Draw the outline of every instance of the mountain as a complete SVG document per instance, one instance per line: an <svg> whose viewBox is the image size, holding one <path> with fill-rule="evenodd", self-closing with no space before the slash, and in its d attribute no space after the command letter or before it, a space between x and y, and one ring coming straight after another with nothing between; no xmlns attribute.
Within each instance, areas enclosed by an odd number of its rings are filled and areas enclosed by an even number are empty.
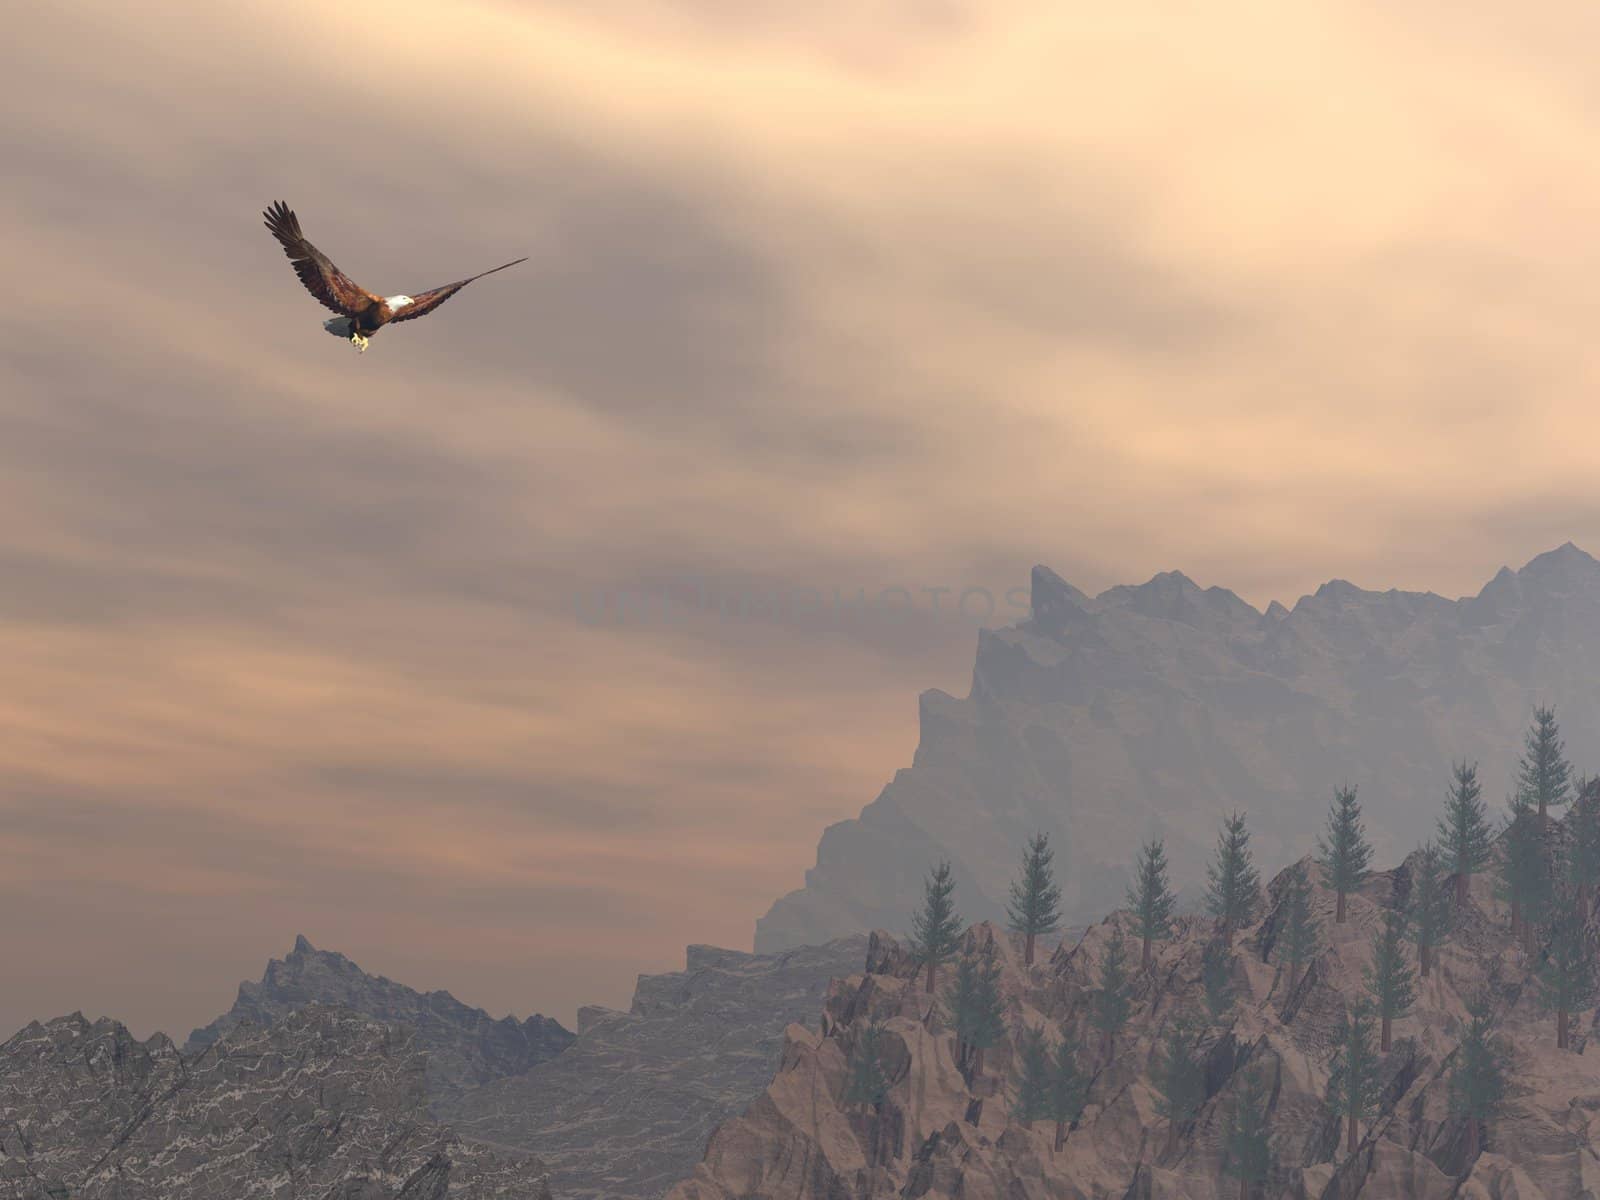
<svg viewBox="0 0 1600 1200"><path fill-rule="evenodd" d="M339 1010L314 1005L285 1016L269 1028L241 1024L189 1058L161 1034L141 1043L113 1020L88 1021L80 1014L28 1026L0 1047L0 1195L23 1200L213 1200L219 1197L286 1196L347 1200L550 1200L543 1166L531 1156L501 1153L463 1142L426 1116L425 1051L411 1032Z"/></svg>
<svg viewBox="0 0 1600 1200"><path fill-rule="evenodd" d="M761 1094L777 1063L787 1025L815 1019L833 978L861 971L868 941L862 936L764 957L706 946L689 946L685 971L640 978L629 1012L592 1007L580 1011L578 1039L558 1057L440 1104L441 1114L466 1137L533 1150L551 1168L551 1186L562 1200L654 1200L692 1171L712 1130Z"/></svg>
<svg viewBox="0 0 1600 1200"><path fill-rule="evenodd" d="M316 949L302 934L287 958L270 960L260 983L242 982L235 1003L228 1013L190 1035L184 1052L193 1055L244 1022L265 1027L309 1004L337 1005L380 1022L407 1025L415 1031L418 1045L427 1052L429 1094L447 1096L496 1079L518 1074L563 1052L575 1036L554 1020L537 1014L521 1022L511 1017L495 1020L482 1010L468 1007L443 990L424 994L382 977L370 976L342 954Z"/></svg>
<svg viewBox="0 0 1600 1200"><path fill-rule="evenodd" d="M1487 875L1472 877L1467 905L1428 978L1417 980L1415 1009L1395 1022L1392 1049L1377 1055L1375 1100L1350 1154L1342 1118L1325 1103L1342 1015L1366 994L1364 978L1385 913L1409 896L1414 860L1374 876L1350 899L1347 923L1333 924L1333 895L1315 886L1311 906L1321 923L1321 952L1292 985L1279 959L1288 871L1272 880L1260 918L1237 933L1223 959L1237 996L1230 1012L1202 1022L1192 1056L1200 1065L1197 1111L1171 1134L1151 1080L1167 1033L1180 1014L1203 1014L1202 963L1208 944L1224 944L1209 922L1181 917L1171 937L1158 942L1151 970L1140 972L1129 916L1116 914L1030 970L1022 967L1019 940L985 923L966 932L964 953L995 955L1005 1004L1005 1033L970 1084L958 1065L946 1002L926 996L920 971L893 937L874 933L865 972L835 984L818 1029L790 1027L778 1072L765 1092L737 1118L718 1128L693 1176L673 1189L667 1200L834 1200L872 1195L972 1200L1394 1200L1592 1200L1600 1191L1600 1081L1586 1043L1597 1033L1591 1003L1577 1016L1570 1050L1556 1050L1556 1018L1542 1007L1534 973L1548 946L1526 959L1508 930L1508 913ZM1026 1125L1009 1114L1017 1096L1020 1035L1029 1027L1071 1044L1089 1081L1086 1106L1058 1149L1049 1119ZM1473 1130L1448 1100L1470 1000L1486 999L1510 1068L1508 1098L1501 1113ZM1224 1173L1224 1133L1246 1080L1253 1075L1262 1082L1271 1175L1253 1191ZM1119 930L1132 946L1131 1014L1109 1053L1089 1022L1106 948ZM886 1094L878 1108L840 1101L872 1022L880 1022ZM1592 908L1586 934L1592 956L1598 939Z"/></svg>
<svg viewBox="0 0 1600 1200"><path fill-rule="evenodd" d="M1394 861L1430 833L1455 759L1479 760L1486 794L1496 799L1508 789L1534 703L1554 704L1577 765L1600 767L1600 563L1569 542L1514 571L1505 568L1475 596L1453 601L1430 593L1366 591L1336 579L1287 609L1275 603L1263 614L1224 588L1202 588L1176 571L1089 597L1043 566L1033 569L1029 619L1007 629L980 632L970 694L961 700L935 689L922 694L916 756L857 817L826 828L803 888L780 898L756 924L755 948L767 952L874 928L905 931L930 863L948 857L956 873L960 910L969 920L1000 919L1025 839L1043 831L1056 846L1068 923L1085 923L1120 902L1129 865L1143 837L1164 834L1178 886L1200 882L1218 822L1233 807L1248 810L1261 855L1282 862L1310 851L1336 786L1357 784L1382 856Z"/></svg>

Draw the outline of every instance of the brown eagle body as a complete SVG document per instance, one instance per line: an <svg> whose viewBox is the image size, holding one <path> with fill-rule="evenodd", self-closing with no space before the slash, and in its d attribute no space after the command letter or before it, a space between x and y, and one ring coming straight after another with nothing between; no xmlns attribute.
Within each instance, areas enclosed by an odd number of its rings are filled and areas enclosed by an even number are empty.
<svg viewBox="0 0 1600 1200"><path fill-rule="evenodd" d="M281 200L264 211L266 227L282 245L304 287L326 307L341 315L324 322L325 330L349 341L364 353L371 335L391 321L403 321L426 315L474 280L526 261L524 257L470 277L412 295L379 296L355 284L303 236L296 214Z"/></svg>

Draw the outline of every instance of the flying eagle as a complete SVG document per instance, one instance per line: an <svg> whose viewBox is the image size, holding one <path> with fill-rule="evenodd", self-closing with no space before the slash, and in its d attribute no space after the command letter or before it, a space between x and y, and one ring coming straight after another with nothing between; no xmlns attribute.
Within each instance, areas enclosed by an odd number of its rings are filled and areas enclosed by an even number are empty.
<svg viewBox="0 0 1600 1200"><path fill-rule="evenodd" d="M320 302L340 316L324 321L324 329L337 337L346 338L364 354L372 334L391 321L405 321L428 314L472 281L528 260L524 257L482 273L413 295L400 294L386 297L373 294L353 282L303 236L296 214L281 200L264 211L265 224L284 249L304 287Z"/></svg>

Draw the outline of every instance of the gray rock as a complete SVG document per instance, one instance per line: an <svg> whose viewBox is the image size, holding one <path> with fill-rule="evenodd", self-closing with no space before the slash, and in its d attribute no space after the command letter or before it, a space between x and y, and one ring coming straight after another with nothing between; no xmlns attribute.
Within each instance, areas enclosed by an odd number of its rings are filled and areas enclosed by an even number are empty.
<svg viewBox="0 0 1600 1200"><path fill-rule="evenodd" d="M0 1047L0 1195L26 1200L213 1200L219 1197L282 1196L352 1200L549 1200L544 1167L533 1156L501 1153L460 1139L428 1118L424 1050L413 1032L342 1010L313 1005L286 1016L268 1028L242 1024L190 1059L161 1034L141 1043L113 1020L88 1021L79 1014L27 1027Z"/></svg>
<svg viewBox="0 0 1600 1200"><path fill-rule="evenodd" d="M868 939L856 937L767 957L703 946L688 947L686 971L640 978L630 1012L591 1007L580 1012L578 1040L560 1056L514 1078L497 1081L440 1105L441 1114L465 1137L532 1150L551 1168L551 1186L562 1200L653 1200L693 1170L712 1131L762 1092L776 1067L788 1023L815 1021L831 979L861 972Z"/></svg>
<svg viewBox="0 0 1600 1200"><path fill-rule="evenodd" d="M480 1009L471 1008L444 991L421 993L383 977L369 975L342 954L316 949L301 935L287 958L270 960L260 983L242 982L235 1004L228 1013L190 1035L184 1051L191 1056L243 1022L265 1026L311 1003L337 1005L382 1022L406 1024L415 1030L419 1045L428 1051L428 1080L430 1095L445 1096L500 1078L517 1074L560 1054L575 1036L556 1021L537 1014L521 1022L510 1016L496 1020Z"/></svg>
<svg viewBox="0 0 1600 1200"><path fill-rule="evenodd" d="M1043 566L1033 569L1031 618L1011 628L980 633L970 695L963 700L932 690L920 698L921 734L915 758L860 815L826 829L804 888L782 898L757 922L755 948L763 953L875 928L904 933L931 863L951 859L966 920L1004 920L1004 906L1026 837L1043 830L1056 846L1067 922L1082 925L1120 903L1129 866L1143 837L1164 835L1177 888L1201 882L1220 816L1234 807L1248 810L1258 859L1288 862L1311 850L1336 786L1358 784L1380 859L1397 860L1431 832L1455 758L1477 759L1487 799L1505 795L1535 701L1555 704L1571 758L1582 768L1600 762L1600 562L1569 543L1491 581L1477 596L1454 601L1429 593L1366 591L1336 579L1288 609L1275 604L1262 614L1223 588L1203 589L1177 572L1089 597Z"/></svg>

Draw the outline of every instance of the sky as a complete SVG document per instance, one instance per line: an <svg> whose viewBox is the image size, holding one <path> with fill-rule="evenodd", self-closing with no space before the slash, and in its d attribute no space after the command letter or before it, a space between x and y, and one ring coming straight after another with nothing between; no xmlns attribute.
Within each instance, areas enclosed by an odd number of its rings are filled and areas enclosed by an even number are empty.
<svg viewBox="0 0 1600 1200"><path fill-rule="evenodd" d="M1263 607L1333 579L1461 595L1569 538L1600 554L1600 473L1593 471L1600 312L1600 86L1591 69L1600 13L1591 3L1056 3L1045 0L511 0L335 6L296 1L140 8L72 0L19 11L0 50L0 253L10 284L0 335L0 1030L75 1010L183 1038L302 934L380 974L517 1016L628 1002L636 974L678 968L688 942L749 948L756 916L801 881L825 824L854 815L913 754L918 691L966 693L978 626L1015 620L1031 565L1044 562L1089 592L1175 568ZM528 254L422 320L380 331L365 356L330 336L259 216L280 197L345 273L380 293L414 292Z"/></svg>

